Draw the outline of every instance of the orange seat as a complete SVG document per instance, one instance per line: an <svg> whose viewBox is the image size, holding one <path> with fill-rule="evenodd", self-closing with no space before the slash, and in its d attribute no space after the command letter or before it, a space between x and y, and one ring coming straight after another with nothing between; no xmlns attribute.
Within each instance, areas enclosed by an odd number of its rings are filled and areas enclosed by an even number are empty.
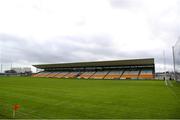
<svg viewBox="0 0 180 120"><path fill-rule="evenodd" d="M64 78L74 78L80 73L78 72L72 72L64 76Z"/></svg>
<svg viewBox="0 0 180 120"><path fill-rule="evenodd" d="M139 77L139 79L153 79L154 77L154 75L152 74L140 74Z"/></svg>
<svg viewBox="0 0 180 120"><path fill-rule="evenodd" d="M119 79L121 75L114 74L110 74L108 75L103 79Z"/></svg>
<svg viewBox="0 0 180 120"><path fill-rule="evenodd" d="M33 76L34 77L45 77L51 73L47 73L43 72L41 73L39 73Z"/></svg>
<svg viewBox="0 0 180 120"><path fill-rule="evenodd" d="M83 78L87 79L91 77L95 72L86 72L82 74L77 78Z"/></svg>
<svg viewBox="0 0 180 120"><path fill-rule="evenodd" d="M125 74L121 76L121 79L137 79L138 77L138 75L136 74Z"/></svg>
<svg viewBox="0 0 180 120"><path fill-rule="evenodd" d="M105 73L104 75L97 74L92 76L89 78L98 79L103 79L105 77Z"/></svg>
<svg viewBox="0 0 180 120"><path fill-rule="evenodd" d="M55 73L51 73L45 77L47 77L52 78L58 74L57 72Z"/></svg>
<svg viewBox="0 0 180 120"><path fill-rule="evenodd" d="M63 73L59 73L54 76L56 78L63 78L66 74L67 76L68 72L61 72Z"/></svg>

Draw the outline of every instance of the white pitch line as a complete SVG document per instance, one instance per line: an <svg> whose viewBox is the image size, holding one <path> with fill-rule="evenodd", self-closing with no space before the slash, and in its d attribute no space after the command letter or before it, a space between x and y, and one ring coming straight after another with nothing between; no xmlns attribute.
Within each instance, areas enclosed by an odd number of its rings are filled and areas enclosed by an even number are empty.
<svg viewBox="0 0 180 120"><path fill-rule="evenodd" d="M168 86L167 87L168 89L177 100L180 104L180 99L179 101L177 94Z"/></svg>

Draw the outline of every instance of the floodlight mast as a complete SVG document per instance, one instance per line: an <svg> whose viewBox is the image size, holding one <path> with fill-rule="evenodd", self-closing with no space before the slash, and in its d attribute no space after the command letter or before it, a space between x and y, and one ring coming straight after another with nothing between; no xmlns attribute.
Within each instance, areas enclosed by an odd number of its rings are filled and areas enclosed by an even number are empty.
<svg viewBox="0 0 180 120"><path fill-rule="evenodd" d="M167 87L168 84L167 79L166 76L167 78L166 73L166 61L165 54L165 50L163 51L164 63L164 80Z"/></svg>
<svg viewBox="0 0 180 120"><path fill-rule="evenodd" d="M176 74L175 61L175 57L174 46L172 46L173 58L173 64L174 76L174 80L176 80Z"/></svg>
<svg viewBox="0 0 180 120"><path fill-rule="evenodd" d="M164 74L166 78L166 60L165 56L166 58L165 53L165 49L163 52L164 64L164 70L165 74Z"/></svg>

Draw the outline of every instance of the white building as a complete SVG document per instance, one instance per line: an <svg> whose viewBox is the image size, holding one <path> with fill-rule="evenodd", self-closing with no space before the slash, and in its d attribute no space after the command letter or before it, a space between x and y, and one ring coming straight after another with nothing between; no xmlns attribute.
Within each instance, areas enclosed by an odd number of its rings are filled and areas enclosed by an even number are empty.
<svg viewBox="0 0 180 120"><path fill-rule="evenodd" d="M17 71L15 72L20 73L31 72L31 68L30 67L26 67L20 68L22 67L15 67L17 68L12 68L12 70Z"/></svg>

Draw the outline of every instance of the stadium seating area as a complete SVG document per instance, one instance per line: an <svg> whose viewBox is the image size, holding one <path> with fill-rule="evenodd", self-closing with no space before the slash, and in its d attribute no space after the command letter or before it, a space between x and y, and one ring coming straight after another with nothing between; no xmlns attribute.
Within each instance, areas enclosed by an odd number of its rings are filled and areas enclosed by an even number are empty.
<svg viewBox="0 0 180 120"><path fill-rule="evenodd" d="M65 78L92 79L154 79L155 75L155 71L154 58L147 58L145 59L138 59L124 60L104 61L83 62L67 63L52 64L48 64L32 65L35 67L41 70L43 70L43 72L40 72L32 76L35 77L40 77L59 78Z"/></svg>
<svg viewBox="0 0 180 120"><path fill-rule="evenodd" d="M104 79L120 79L121 75L123 74L123 70L116 71L114 70L112 71L110 71L106 76Z"/></svg>
<svg viewBox="0 0 180 120"><path fill-rule="evenodd" d="M152 71L153 70L144 69L146 70L141 70L141 71L138 78L140 79L144 79L153 78L154 77Z"/></svg>
<svg viewBox="0 0 180 120"><path fill-rule="evenodd" d="M45 77L47 77L52 78L56 76L59 72L52 72Z"/></svg>
<svg viewBox="0 0 180 120"><path fill-rule="evenodd" d="M53 77L58 78L62 78L66 75L70 73L68 72L59 72L58 74Z"/></svg>
<svg viewBox="0 0 180 120"><path fill-rule="evenodd" d="M81 74L78 78L82 78L87 79L91 77L91 76L95 74L95 72L85 72Z"/></svg>
<svg viewBox="0 0 180 120"><path fill-rule="evenodd" d="M104 79L104 78L108 73L110 71L99 71L97 72L93 75L89 78L96 79Z"/></svg>
<svg viewBox="0 0 180 120"><path fill-rule="evenodd" d="M64 78L74 78L78 77L79 73L80 72L70 72L70 73L64 76Z"/></svg>
<svg viewBox="0 0 180 120"><path fill-rule="evenodd" d="M45 77L50 74L52 73L50 72L41 72L37 74L32 75L34 76L32 77Z"/></svg>
<svg viewBox="0 0 180 120"><path fill-rule="evenodd" d="M144 69L143 70L139 69L123 69L125 70L121 69L123 70L111 70L107 71L109 70L103 71L91 71L79 72L73 71L75 72L41 72L34 75L32 76L35 77L41 77L58 78L79 78L90 79L88 78L93 79L149 79L154 77L153 74L152 70Z"/></svg>
<svg viewBox="0 0 180 120"><path fill-rule="evenodd" d="M122 76L121 75L121 79L137 79L139 74L139 70L125 70Z"/></svg>

